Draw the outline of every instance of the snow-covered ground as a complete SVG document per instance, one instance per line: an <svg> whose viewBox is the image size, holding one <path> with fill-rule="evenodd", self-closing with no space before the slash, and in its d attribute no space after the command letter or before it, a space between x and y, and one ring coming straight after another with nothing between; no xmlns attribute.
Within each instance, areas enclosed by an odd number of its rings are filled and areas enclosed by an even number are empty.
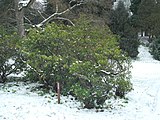
<svg viewBox="0 0 160 120"><path fill-rule="evenodd" d="M93 110L81 109L81 105L79 102L75 102L74 98L70 96L66 97L61 97L61 104L57 104L57 98L49 95L40 96L35 92L30 92L30 87L36 86L34 84L24 85L24 83L18 83L20 84L13 83L16 85L10 84L6 85L12 87L4 87L0 84L0 120L160 120L160 62L153 59L149 53L147 47L140 46L139 49L140 53L138 54L139 59L132 62L133 63L132 74L132 82L135 89L127 95L128 99L128 104L125 100L120 102L119 100L115 101L111 100L110 102L116 106L111 109L107 109L102 112L100 112L94 109Z"/></svg>

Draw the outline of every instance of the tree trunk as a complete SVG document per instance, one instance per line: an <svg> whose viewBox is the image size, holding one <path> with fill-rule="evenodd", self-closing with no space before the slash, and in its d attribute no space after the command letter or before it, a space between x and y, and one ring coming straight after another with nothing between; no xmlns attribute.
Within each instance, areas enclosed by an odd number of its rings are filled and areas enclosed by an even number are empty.
<svg viewBox="0 0 160 120"><path fill-rule="evenodd" d="M23 9L19 9L19 0L14 0L15 4L15 8L16 16L17 26L18 34L20 37L24 37L25 36L25 32L24 21L24 10Z"/></svg>
<svg viewBox="0 0 160 120"><path fill-rule="evenodd" d="M7 78L3 72L2 75L0 77L0 83L5 83L7 80Z"/></svg>
<svg viewBox="0 0 160 120"><path fill-rule="evenodd" d="M141 28L141 37L143 37L143 30Z"/></svg>

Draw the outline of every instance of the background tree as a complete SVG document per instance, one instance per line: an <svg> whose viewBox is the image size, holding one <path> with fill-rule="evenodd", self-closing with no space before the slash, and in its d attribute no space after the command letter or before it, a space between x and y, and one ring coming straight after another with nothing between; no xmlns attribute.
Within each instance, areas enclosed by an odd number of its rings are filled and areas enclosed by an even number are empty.
<svg viewBox="0 0 160 120"><path fill-rule="evenodd" d="M153 13L151 15L151 19L152 17L151 22L152 24L151 29L152 27L151 33L152 37L154 37L158 38L160 34L160 21L159 23L160 15L160 3L158 2L157 2Z"/></svg>
<svg viewBox="0 0 160 120"><path fill-rule="evenodd" d="M150 46L150 51L154 58L155 59L160 61L160 38L158 38L160 37L156 38L153 40L151 45Z"/></svg>
<svg viewBox="0 0 160 120"><path fill-rule="evenodd" d="M133 14L133 15L137 15L138 13L139 6L141 2L141 0L131 0L131 4L130 9Z"/></svg>
<svg viewBox="0 0 160 120"><path fill-rule="evenodd" d="M3 13L3 19L2 23L4 23L5 19L8 19L8 21L5 23L12 23L12 24L16 29L13 30L15 30L17 29L18 33L21 37L25 36L25 30L26 26L27 28L35 26L39 27L53 20L60 20L73 25L72 20L76 18L82 13L92 16L93 20L99 24L106 24L108 21L108 17L107 17L109 12L112 7L112 0L100 0L95 1L81 0L47 0L47 6L51 6L46 8L46 12L39 10L41 9L35 9L40 7L35 7L34 6L39 4L39 6L41 6L42 9L44 9L44 6L40 5L40 3L36 2L33 0L26 1L18 0L10 1L12 0L2 0L0 4L3 6L3 7L1 7L3 10L11 12L10 13L11 17L6 17L8 16L8 12L4 15ZM7 18L11 18L12 16L12 21ZM4 9L4 5L6 9ZM9 20L11 21L9 22L8 22ZM16 15L16 19L15 17Z"/></svg>
<svg viewBox="0 0 160 120"><path fill-rule="evenodd" d="M150 51L154 58L158 60L160 60L160 46L159 48L160 44L160 25L159 21L160 17L160 4L158 0L156 3L156 6L153 13L150 15L150 18L153 18L150 20L152 24L153 25L149 28L152 28L150 32L151 32L152 38L153 39L150 39L151 44L150 45Z"/></svg>
<svg viewBox="0 0 160 120"><path fill-rule="evenodd" d="M78 14L82 13L92 17L92 21L96 24L100 25L104 26L102 25L108 24L109 20L109 14L112 8L113 3L112 0L88 0L84 5L79 7L79 8L76 9L78 10L73 11L73 13Z"/></svg>
<svg viewBox="0 0 160 120"><path fill-rule="evenodd" d="M128 23L129 15L128 11L125 7L123 2L121 1L119 1L118 4L117 8L114 10L112 10L110 17L110 28L113 33L123 37L125 36L125 31L124 33L125 29L125 25Z"/></svg>
<svg viewBox="0 0 160 120"><path fill-rule="evenodd" d="M139 6L141 2L141 0L131 0L131 3L130 10L132 13L132 15L130 19L131 21L132 27L133 25L135 29L136 27L137 33L138 35L138 32L141 32L143 37L143 31L140 30L140 26L138 20L138 12Z"/></svg>
<svg viewBox="0 0 160 120"><path fill-rule="evenodd" d="M138 20L137 18L140 28L147 33L145 34L148 34L149 33L150 35L153 28L152 25L153 27L152 23L153 25L152 20L153 18L151 17L154 12L154 10L156 6L155 0L142 0L139 6L139 8L137 12L138 16Z"/></svg>
<svg viewBox="0 0 160 120"><path fill-rule="evenodd" d="M17 24L18 33L21 37L25 36L25 25L24 27L25 23L24 21L25 15L25 10L33 7L36 10L34 7L35 3L35 0L31 0L27 1L28 0L24 1L26 0L23 1L19 0L14 0L15 11ZM41 27L49 22L54 19L59 19L60 16L68 12L72 9L82 4L82 2L80 1L78 2L74 5L70 7L68 7L64 10L60 12L59 11L58 2L56 2L55 9L56 7L56 11L50 15L46 17L42 15L43 14L39 11L37 11L41 14L40 15L43 19L42 21L35 25L30 22L32 21L28 19L25 19L32 24L30 25L34 26L39 27ZM69 21L71 20L67 19L65 19Z"/></svg>
<svg viewBox="0 0 160 120"><path fill-rule="evenodd" d="M0 3L0 19L1 17L0 22L1 26L4 26L9 33L9 31L13 32L15 30L15 26L16 20L14 18L15 14L14 13L14 2L11 0L1 0Z"/></svg>
<svg viewBox="0 0 160 120"><path fill-rule="evenodd" d="M157 22L159 18L160 15L158 14L160 13L159 10L159 1L153 0L132 0L132 3L130 8L133 14L131 18L133 19L131 19L132 21L132 25L133 25L138 28L136 29L142 32L141 33L145 32L149 37L157 37L159 33L158 30L159 32L159 22Z"/></svg>
<svg viewBox="0 0 160 120"><path fill-rule="evenodd" d="M138 36L136 30L132 25L131 19L129 15L129 11L125 8L124 4L121 0L120 2L119 0L117 8L111 12L110 17L110 28L113 33L118 35L120 36L120 40L119 42L120 44L120 48L128 54L128 56L132 57L136 57L138 54L138 45L139 47Z"/></svg>
<svg viewBox="0 0 160 120"><path fill-rule="evenodd" d="M105 25L104 24L108 23L108 16L110 11L112 7L113 1L111 0L83 0L84 4L80 6L76 7L69 12L64 15L65 17L70 18L68 19L72 20L79 17L81 13L82 14L86 14L87 16L91 16L94 22L100 25L101 24ZM79 0L59 0L57 3L59 4L59 8L63 9L62 10L68 7L70 7L76 4ZM56 1L54 0L49 0L49 4L47 4L48 6L46 11L47 15L49 13L51 13L55 11L55 7Z"/></svg>

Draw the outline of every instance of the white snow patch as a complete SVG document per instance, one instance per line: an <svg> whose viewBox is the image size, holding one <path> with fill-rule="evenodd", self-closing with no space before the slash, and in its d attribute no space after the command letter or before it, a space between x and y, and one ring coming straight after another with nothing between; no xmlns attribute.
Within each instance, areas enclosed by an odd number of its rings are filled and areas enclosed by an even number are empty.
<svg viewBox="0 0 160 120"><path fill-rule="evenodd" d="M138 54L139 59L133 61L132 76L132 80L131 80L133 84L134 90L127 95L129 99L128 103L123 103L123 100L119 105L119 100L115 101L114 100L110 100L111 103L115 104L115 108L111 109L107 109L102 112L98 112L94 109L90 110L85 109L81 109L81 104L75 100L71 96L65 97L61 96L61 100L62 104L57 104L57 100L56 96L52 97L50 95L40 96L34 92L30 92L30 87L36 86L34 84L24 85L24 83L20 83L19 86L15 85L11 87L4 87L1 83L0 88L0 102L1 100L0 109L0 120L160 120L160 62L153 59L149 53L147 47L140 46L139 51L139 56Z"/></svg>
<svg viewBox="0 0 160 120"><path fill-rule="evenodd" d="M130 5L131 5L131 1L130 0L117 0L114 2L113 9L117 8L118 4L119 1L122 1L127 9L129 9Z"/></svg>

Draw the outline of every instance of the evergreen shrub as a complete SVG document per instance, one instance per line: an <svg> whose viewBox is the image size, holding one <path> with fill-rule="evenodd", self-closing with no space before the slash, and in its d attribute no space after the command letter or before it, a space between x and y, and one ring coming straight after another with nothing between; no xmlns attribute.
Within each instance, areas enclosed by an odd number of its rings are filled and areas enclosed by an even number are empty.
<svg viewBox="0 0 160 120"><path fill-rule="evenodd" d="M0 83L4 83L8 80L8 76L12 74L17 74L21 72L22 71L23 71L24 64L23 63L21 60L21 55L19 51L16 46L19 39L15 33L11 34L13 35L8 34L5 28L4 27L0 27Z"/></svg>
<svg viewBox="0 0 160 120"><path fill-rule="evenodd" d="M127 55L131 57L132 58L138 57L137 56L139 52L138 51L139 44L140 44L138 39L135 38L131 39L133 38L129 38L125 37L127 38L121 38L119 44L120 42L120 48L127 53Z"/></svg>
<svg viewBox="0 0 160 120"><path fill-rule="evenodd" d="M131 63L130 59L123 54L119 47L118 39L111 32L107 26L105 28L95 27L91 22L81 18L81 19L76 21L76 26L68 26L58 25L54 23L48 25L42 30L34 28L35 29L31 29L28 35L25 39L21 41L21 49L25 59L29 67L29 71L32 70L35 78L46 86L55 86L56 82L60 82L63 95L64 94L71 94L84 104L84 107L87 108L102 107L106 99L117 96L124 97L128 92L132 90L132 85L130 81L130 71ZM29 77L33 78L30 71L29 73ZM117 92L121 93L121 95L115 93Z"/></svg>
<svg viewBox="0 0 160 120"><path fill-rule="evenodd" d="M150 51L153 56L156 60L160 60L160 37L158 38L157 38L153 40L152 41L151 45L150 46Z"/></svg>

